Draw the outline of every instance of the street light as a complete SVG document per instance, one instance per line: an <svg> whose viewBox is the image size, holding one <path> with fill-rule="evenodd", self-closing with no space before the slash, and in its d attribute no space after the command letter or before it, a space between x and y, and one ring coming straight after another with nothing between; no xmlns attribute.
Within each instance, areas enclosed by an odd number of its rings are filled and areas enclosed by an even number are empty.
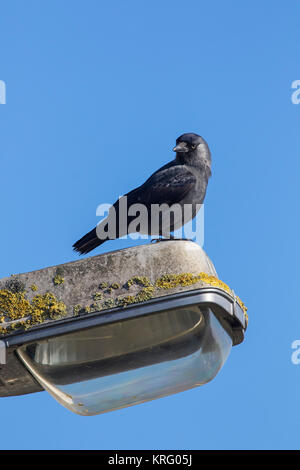
<svg viewBox="0 0 300 470"><path fill-rule="evenodd" d="M143 263L143 276L133 276L137 285L150 275L157 280L142 288L143 293L150 288L157 289L156 295L143 301L136 295L138 301L125 305L120 296L114 307L53 321L22 331L17 330L2 338L2 370L7 369L11 364L12 376L16 367L19 371L16 375L23 378L13 393L27 393L31 391L46 390L61 404L77 414L92 415L114 410L165 396L205 384L214 378L225 362L233 346L242 342L247 324L247 318L243 304L227 286L217 279L212 263L198 245L188 242L177 242L173 241L114 252L119 258L128 261L131 274L136 272L136 260L144 258L148 263L148 273ZM177 272L161 274L165 267L156 265L157 272L153 272L155 264L163 254L168 256L168 264L173 270L177 265ZM191 267L195 273L195 264L203 275L178 272L180 259L184 264L183 268ZM106 257L102 255L94 258ZM206 272L200 270L204 267Z"/></svg>

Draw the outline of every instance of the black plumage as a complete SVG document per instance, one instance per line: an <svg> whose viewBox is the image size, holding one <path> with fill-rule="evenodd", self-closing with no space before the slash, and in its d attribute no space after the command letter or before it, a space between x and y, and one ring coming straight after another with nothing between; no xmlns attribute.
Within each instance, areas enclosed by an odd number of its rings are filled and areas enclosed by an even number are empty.
<svg viewBox="0 0 300 470"><path fill-rule="evenodd" d="M176 141L175 151L176 155L175 159L158 170L147 179L144 184L126 194L128 208L134 204L142 204L148 209L148 220L147 235L169 237L171 232L183 225L195 216L205 197L208 181L211 174L211 156L208 145L200 135L188 133L180 136ZM171 206L178 203L182 209L186 204L191 206L191 216L182 216L176 219L171 213L171 218L164 217L164 212L160 213L159 225L153 234L151 230L151 206L165 204ZM73 245L75 251L84 254L103 244L107 239L98 238L99 230L99 225L84 236ZM116 229L114 239L130 233L129 226L136 216L128 216L126 226L119 227L119 212L122 198L117 200L113 206L115 213L111 210L107 217L99 224L101 229L105 230L112 216L116 216ZM143 230L134 230L143 233Z"/></svg>

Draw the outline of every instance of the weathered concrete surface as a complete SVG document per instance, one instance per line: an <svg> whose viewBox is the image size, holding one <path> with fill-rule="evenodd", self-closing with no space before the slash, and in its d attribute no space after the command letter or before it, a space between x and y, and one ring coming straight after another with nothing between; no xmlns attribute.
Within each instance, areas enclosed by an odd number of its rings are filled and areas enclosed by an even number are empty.
<svg viewBox="0 0 300 470"><path fill-rule="evenodd" d="M17 334L25 328L33 328L40 323L53 322L57 319L81 315L116 307L125 307L130 304L186 290L190 290L213 285L226 290L229 294L233 294L230 288L218 279L214 266L204 251L197 244L187 241L164 241L156 243L115 251L57 266L50 267L27 273L17 274L0 280L0 340L5 340L9 334ZM0 365L0 396L8 396L36 392L42 390L40 386L17 358L13 348L8 348L6 364ZM24 322L24 317L29 319Z"/></svg>
<svg viewBox="0 0 300 470"><path fill-rule="evenodd" d="M70 317L80 314L87 315L94 304L94 311L114 307L117 299L123 299L138 301L142 292L142 300L147 300L148 296L152 298L166 295L179 291L200 288L203 284L202 280L194 284L178 285L173 288L164 289L153 287L158 279L167 274L173 274L190 273L197 276L201 271L208 275L217 276L213 265L205 253L197 244L187 241L166 241L157 243L120 250L96 256L57 266L49 267L32 272L14 275L0 280L0 293L6 294L18 287L22 296L31 303L35 297L50 292L54 295L57 300L66 306L66 316ZM0 397L37 392L43 390L21 362L17 360L13 349L8 349L7 364L0 366ZM10 317L5 314L2 303L0 314L3 329L0 339L19 331L9 328ZM55 319L46 318L42 322L55 322ZM79 305L83 308L74 308ZM34 328L34 324L28 326ZM19 323L20 328L24 327Z"/></svg>
<svg viewBox="0 0 300 470"><path fill-rule="evenodd" d="M217 277L213 264L198 244L188 241L164 241L162 242L139 246L107 253L57 266L49 267L35 271L11 276L0 280L0 289L9 289L14 283L25 289L26 297L30 303L38 295L42 295L48 292L54 295L57 300L65 305L66 309L63 317L68 317L79 314L87 314L92 311L97 311L118 306L116 302L122 301L132 303L133 297L142 292L143 296L138 297L136 301L142 300L170 294L176 291L199 288L204 284L200 281L196 284L181 286L171 289L146 288L154 284L158 279L167 274L174 274L189 273L197 275L201 272ZM2 325L10 326L11 319L3 314L6 307L0 304L2 311ZM43 318L43 322L56 320L48 318Z"/></svg>

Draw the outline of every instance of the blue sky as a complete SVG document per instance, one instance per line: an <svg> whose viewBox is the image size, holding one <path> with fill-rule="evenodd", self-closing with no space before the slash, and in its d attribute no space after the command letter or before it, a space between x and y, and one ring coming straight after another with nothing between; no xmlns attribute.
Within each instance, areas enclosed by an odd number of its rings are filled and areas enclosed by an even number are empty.
<svg viewBox="0 0 300 470"><path fill-rule="evenodd" d="M248 306L250 322L244 343L234 348L219 375L206 386L141 405L93 417L77 416L60 406L45 392L26 396L0 399L1 421L6 427L0 446L4 449L292 449L300 448L300 367L291 363L291 342L300 338L299 289L299 234L300 106L292 103L292 81L299 79L300 10L299 1L228 1L171 0L143 2L137 0L37 1L10 0L0 5L0 78L7 86L6 105L0 104L1 203L0 277L70 261L79 258L72 251L71 244L96 224L96 206L103 202L113 202L117 197L140 184L155 170L173 158L172 150L176 137L184 132L198 132L209 142L213 159L213 176L209 183L205 208L205 249L213 261L221 279L232 287ZM128 246L136 242L122 240L107 242L96 254Z"/></svg>

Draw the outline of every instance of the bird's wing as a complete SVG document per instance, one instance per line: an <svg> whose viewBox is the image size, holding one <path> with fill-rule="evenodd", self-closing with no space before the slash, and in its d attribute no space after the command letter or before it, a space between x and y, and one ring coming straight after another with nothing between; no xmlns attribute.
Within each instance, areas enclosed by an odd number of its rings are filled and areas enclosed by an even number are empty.
<svg viewBox="0 0 300 470"><path fill-rule="evenodd" d="M164 167L152 175L143 185L127 194L129 204L138 202L146 205L166 203L170 205L180 202L194 186L196 182L196 178L192 172L184 165L178 165L174 166Z"/></svg>

